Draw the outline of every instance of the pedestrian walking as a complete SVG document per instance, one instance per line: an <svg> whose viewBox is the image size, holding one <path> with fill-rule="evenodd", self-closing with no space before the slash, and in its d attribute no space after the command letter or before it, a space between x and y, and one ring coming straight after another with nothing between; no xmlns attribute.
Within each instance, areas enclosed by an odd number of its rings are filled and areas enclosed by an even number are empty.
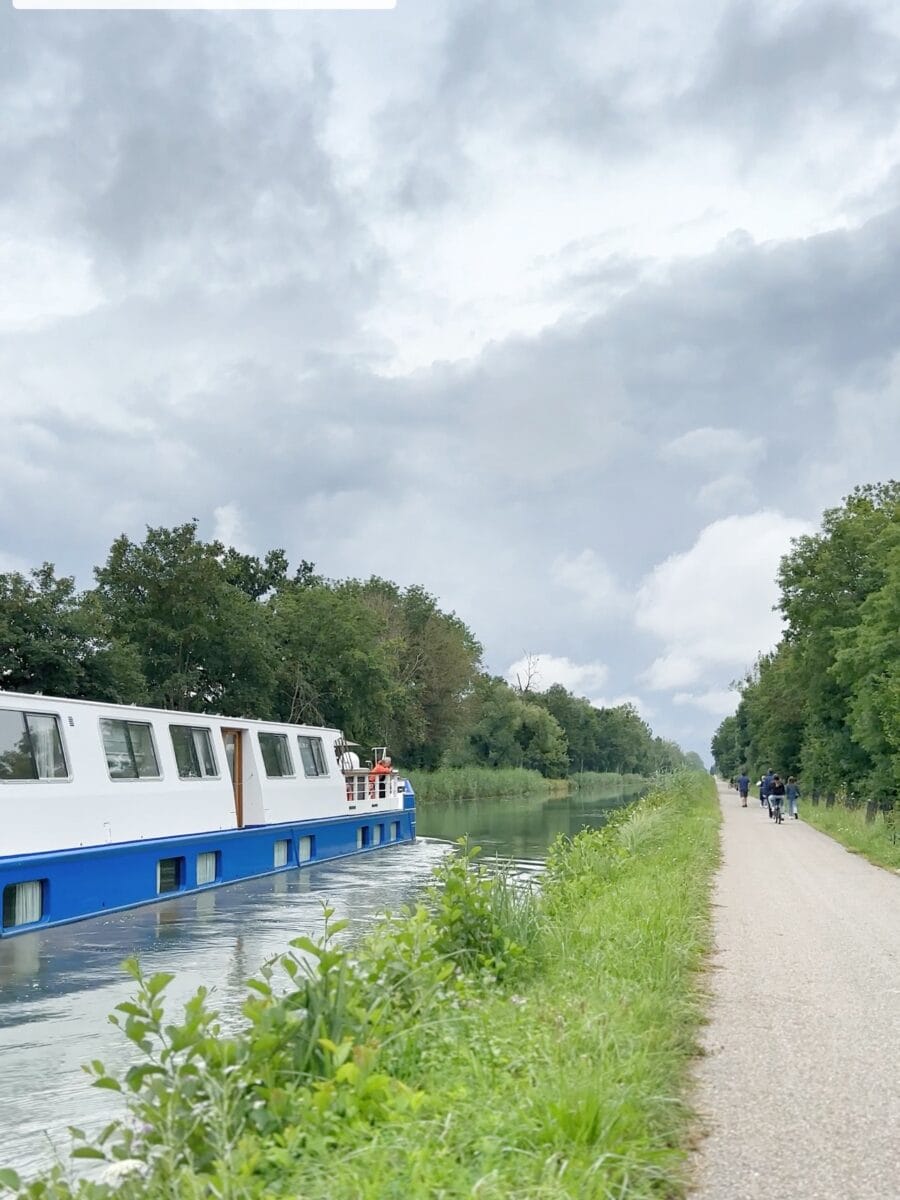
<svg viewBox="0 0 900 1200"><path fill-rule="evenodd" d="M746 773L743 769L737 780L737 787L741 800L741 805L746 808L748 800L750 781Z"/></svg>
<svg viewBox="0 0 900 1200"><path fill-rule="evenodd" d="M800 790L795 777L789 776L786 787L786 798L789 808L790 815L795 819L799 819L798 808L798 803L800 796Z"/></svg>

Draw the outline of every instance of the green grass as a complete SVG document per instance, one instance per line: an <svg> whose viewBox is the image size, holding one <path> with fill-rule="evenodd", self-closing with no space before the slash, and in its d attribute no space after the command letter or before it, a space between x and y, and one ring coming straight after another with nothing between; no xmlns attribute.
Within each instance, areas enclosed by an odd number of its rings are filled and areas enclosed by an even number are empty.
<svg viewBox="0 0 900 1200"><path fill-rule="evenodd" d="M463 853L447 857L425 902L380 924L352 951L335 940L336 925L320 944L299 938L292 953L254 982L244 1009L246 1027L226 1036L202 994L189 1004L184 1022L168 1022L163 1002L167 976L144 979L132 963L139 991L116 1015L145 1059L121 1082L93 1064L96 1085L124 1089L129 1115L122 1125L82 1145L83 1155L124 1161L126 1174L113 1184L94 1179L71 1182L60 1169L22 1192L33 1200L154 1200L211 1197L233 1200L304 1196L305 1200L421 1200L478 1197L482 1200L638 1200L681 1196L690 1117L684 1098L702 1007L697 975L709 942L710 879L718 856L718 811L710 776L696 773L674 776L602 830L587 830L552 846L540 891L523 890L502 876L487 875Z"/></svg>
<svg viewBox="0 0 900 1200"><path fill-rule="evenodd" d="M621 793L631 793L647 785L649 781L646 777L641 775L586 771L573 774L568 778L573 790L615 790Z"/></svg>
<svg viewBox="0 0 900 1200"><path fill-rule="evenodd" d="M409 775L418 802L426 803L485 798L497 798L550 793L556 794L587 789L606 791L617 794L632 794L649 782L644 776L626 774L590 772L579 773L562 780L545 778L538 771L521 768L482 767L461 767L457 768L442 768L435 771L413 771Z"/></svg>
<svg viewBox="0 0 900 1200"><path fill-rule="evenodd" d="M542 793L552 790L560 781L546 779L537 771L520 768L463 767L459 768L443 768L432 772L416 771L410 773L409 777L415 792L417 801L422 803L454 801L464 799L491 798Z"/></svg>
<svg viewBox="0 0 900 1200"><path fill-rule="evenodd" d="M874 822L868 823L865 818L865 807L849 808L837 803L829 809L822 801L817 806L806 800L802 805L802 819L833 838L854 852L861 854L875 864L890 869L900 869L900 821L896 826L897 841L894 841L894 813L886 822L884 814L878 813Z"/></svg>

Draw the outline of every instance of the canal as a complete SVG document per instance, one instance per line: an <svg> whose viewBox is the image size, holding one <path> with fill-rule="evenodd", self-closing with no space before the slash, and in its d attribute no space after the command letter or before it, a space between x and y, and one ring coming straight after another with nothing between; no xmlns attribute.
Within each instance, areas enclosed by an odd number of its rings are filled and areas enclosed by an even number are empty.
<svg viewBox="0 0 900 1200"><path fill-rule="evenodd" d="M132 1061L130 1046L106 1018L115 1006L130 996L131 984L120 969L124 958L137 954L146 972L171 971L176 976L167 993L171 1006L181 1005L200 985L210 988L226 1027L239 1022L245 982L265 960L284 950L292 937L322 932L324 900L359 934L384 909L395 909L419 896L451 842L463 835L482 848L484 858L513 859L526 874L538 870L547 847L559 833L572 835L585 826L601 827L613 809L630 799L613 790L583 791L566 796L479 800L420 807L417 818L419 839L415 844L391 847L366 857L306 868L62 927L0 941L0 1128L4 1132L0 1164L30 1175L68 1153L68 1125L96 1129L122 1111L116 1094L91 1088L81 1065L98 1057L116 1072Z"/></svg>

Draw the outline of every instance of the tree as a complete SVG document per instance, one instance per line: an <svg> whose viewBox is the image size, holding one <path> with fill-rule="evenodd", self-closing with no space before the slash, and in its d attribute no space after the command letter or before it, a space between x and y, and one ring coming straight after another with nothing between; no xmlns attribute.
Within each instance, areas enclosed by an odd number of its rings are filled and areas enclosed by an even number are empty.
<svg viewBox="0 0 900 1200"><path fill-rule="evenodd" d="M442 612L433 596L418 585L403 589L390 581L374 577L365 582L349 581L336 588L357 599L379 619L381 648L395 660L397 676L389 742L407 765L434 768L464 719L463 702L478 674L482 648L466 625L455 614Z"/></svg>
<svg viewBox="0 0 900 1200"><path fill-rule="evenodd" d="M397 657L378 615L351 592L323 584L285 582L269 602L278 661L276 676L275 714L279 720L334 726L343 730L348 737L365 745L391 743L393 715L403 698L398 695L399 683Z"/></svg>
<svg viewBox="0 0 900 1200"><path fill-rule="evenodd" d="M554 717L532 698L512 688L501 678L482 675L476 682L467 701L465 730L444 758L446 765L455 766L475 764L502 767L522 767L537 770L547 777L564 777L568 772L568 753L564 732Z"/></svg>
<svg viewBox="0 0 900 1200"><path fill-rule="evenodd" d="M163 707L265 718L271 715L275 660L265 608L235 582L236 562L219 542L203 543L197 536L196 520L171 529L150 527L142 544L132 543L124 534L112 544L105 566L95 569L97 604L114 635L137 647L150 702ZM248 570L244 585L254 573Z"/></svg>
<svg viewBox="0 0 900 1200"><path fill-rule="evenodd" d="M114 702L140 702L146 690L137 649L126 639L117 637L90 594L77 594L73 577L56 577L52 563L45 563L27 577L15 572L0 576L0 688L76 698L89 698Z"/></svg>

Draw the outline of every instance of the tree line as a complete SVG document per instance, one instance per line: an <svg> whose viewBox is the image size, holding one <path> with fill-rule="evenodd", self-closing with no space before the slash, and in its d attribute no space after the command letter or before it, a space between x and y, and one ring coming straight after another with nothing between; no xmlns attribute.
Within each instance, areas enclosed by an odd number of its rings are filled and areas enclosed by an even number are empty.
<svg viewBox="0 0 900 1200"><path fill-rule="evenodd" d="M122 535L112 543L105 564L94 569L95 587L79 591L73 577L59 576L49 562L29 573L0 573L0 689L336 727L363 746L387 744L407 767L486 765L528 767L555 778L580 770L648 773L701 762L653 733L631 705L600 709L557 685L544 692L512 686L482 670L482 647L468 627L419 586L403 587L381 578L326 580L304 559L292 572L284 551L275 548L260 558L198 537L196 520L171 528L149 528L141 543Z"/></svg>
<svg viewBox="0 0 900 1200"><path fill-rule="evenodd" d="M722 722L711 741L718 772L729 778L745 766L755 774L768 767L803 778L806 789L894 802L900 789L900 482L890 482L856 487L840 506L825 511L820 532L795 539L779 570L780 609L785 621L784 634L773 652L761 656L739 685L740 699L736 713Z"/></svg>

